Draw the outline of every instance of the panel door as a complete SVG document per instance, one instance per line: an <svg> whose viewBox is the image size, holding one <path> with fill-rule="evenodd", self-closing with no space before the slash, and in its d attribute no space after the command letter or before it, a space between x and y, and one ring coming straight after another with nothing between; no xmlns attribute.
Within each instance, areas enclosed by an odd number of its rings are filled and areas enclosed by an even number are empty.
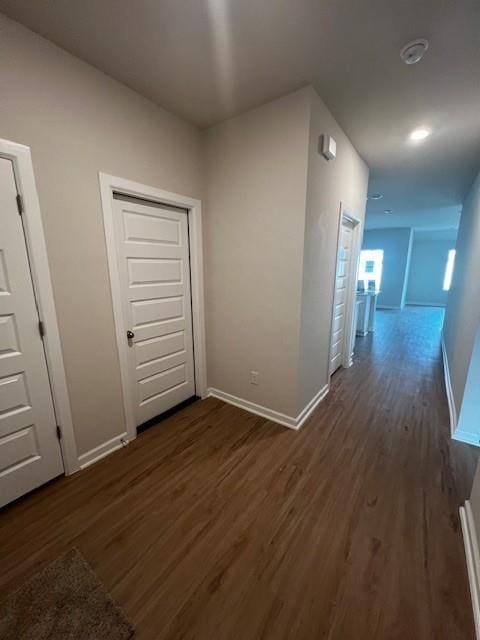
<svg viewBox="0 0 480 640"><path fill-rule="evenodd" d="M149 203L122 196L114 196L115 231L125 330L133 334L130 339L125 338L128 345L129 377L137 426L142 424L195 395L194 364L190 280L188 218L187 211L154 203Z"/></svg>
<svg viewBox="0 0 480 640"><path fill-rule="evenodd" d="M16 189L13 166L10 160L0 158L0 372L0 506L5 504L64 472L60 448L56 432L56 424L44 350L38 326L39 322L22 221L16 206Z"/></svg>
<svg viewBox="0 0 480 640"><path fill-rule="evenodd" d="M341 226L337 259L335 282L334 305L333 314L330 362L330 374L334 373L341 365L343 360L345 346L346 308L350 274L351 270L353 235L353 226L348 220L343 220Z"/></svg>

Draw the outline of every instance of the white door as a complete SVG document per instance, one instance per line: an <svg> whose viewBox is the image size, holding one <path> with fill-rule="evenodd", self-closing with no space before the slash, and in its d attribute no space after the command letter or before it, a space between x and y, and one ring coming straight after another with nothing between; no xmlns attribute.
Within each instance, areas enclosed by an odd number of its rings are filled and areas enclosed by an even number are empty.
<svg viewBox="0 0 480 640"><path fill-rule="evenodd" d="M120 277L123 317L128 347L130 385L137 426L142 424L195 395L194 365L189 254L188 215L186 210L115 195L114 200L114 222L118 264Z"/></svg>
<svg viewBox="0 0 480 640"><path fill-rule="evenodd" d="M43 344L39 329L39 322L21 216L18 212L16 202L17 193L12 162L0 157L0 426L0 506L5 504L64 472L56 428L56 423Z"/></svg>
<svg viewBox="0 0 480 640"><path fill-rule="evenodd" d="M345 343L346 325L347 299L349 288L349 281L351 270L354 224L347 219L342 218L338 250L335 283L334 302L331 343L330 366L330 374L333 374L341 365L344 358L344 350L351 347Z"/></svg>

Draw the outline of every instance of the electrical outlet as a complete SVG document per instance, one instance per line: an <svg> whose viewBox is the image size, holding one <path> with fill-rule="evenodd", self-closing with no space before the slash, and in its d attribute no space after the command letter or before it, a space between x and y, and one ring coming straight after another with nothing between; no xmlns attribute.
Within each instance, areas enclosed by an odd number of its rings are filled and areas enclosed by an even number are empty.
<svg viewBox="0 0 480 640"><path fill-rule="evenodd" d="M259 381L258 376L259 378L259 372L254 370L250 371L250 383L253 385L259 385Z"/></svg>

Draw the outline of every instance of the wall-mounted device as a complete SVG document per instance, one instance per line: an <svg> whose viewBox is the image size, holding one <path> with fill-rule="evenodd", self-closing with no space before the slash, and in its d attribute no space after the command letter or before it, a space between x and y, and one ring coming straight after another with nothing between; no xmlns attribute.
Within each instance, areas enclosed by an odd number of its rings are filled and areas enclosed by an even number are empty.
<svg viewBox="0 0 480 640"><path fill-rule="evenodd" d="M321 154L328 160L335 159L336 155L336 141L330 136L325 134L321 136L321 142L320 146L321 150Z"/></svg>

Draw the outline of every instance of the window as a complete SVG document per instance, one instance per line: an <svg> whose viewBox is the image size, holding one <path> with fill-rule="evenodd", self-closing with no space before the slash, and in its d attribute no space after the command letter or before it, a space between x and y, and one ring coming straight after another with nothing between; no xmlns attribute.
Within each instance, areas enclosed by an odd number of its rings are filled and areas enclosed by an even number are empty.
<svg viewBox="0 0 480 640"><path fill-rule="evenodd" d="M448 291L450 290L453 273L456 252L454 248L448 251L448 256L445 269L443 284L443 290Z"/></svg>
<svg viewBox="0 0 480 640"><path fill-rule="evenodd" d="M365 290L372 289L372 283L374 283L374 287L376 291L380 291L382 273L384 250L362 250L360 256L358 281L362 283Z"/></svg>

